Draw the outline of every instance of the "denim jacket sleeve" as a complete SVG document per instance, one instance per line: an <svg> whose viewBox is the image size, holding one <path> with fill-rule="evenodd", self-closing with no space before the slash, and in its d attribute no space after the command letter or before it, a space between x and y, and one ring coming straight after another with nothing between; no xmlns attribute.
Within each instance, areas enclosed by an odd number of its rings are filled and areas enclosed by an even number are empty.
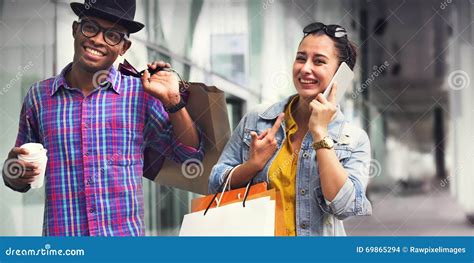
<svg viewBox="0 0 474 263"><path fill-rule="evenodd" d="M248 116L245 116L233 132L231 137L224 149L218 161L214 166L209 177L209 193L212 194L217 192L221 190L219 188L228 175L232 170L236 166L243 163L242 149L243 145L243 133L245 124Z"/></svg>
<svg viewBox="0 0 474 263"><path fill-rule="evenodd" d="M323 211L334 215L337 219L342 220L350 216L355 216L372 215L372 208L370 203L365 194L366 189L369 177L369 170L371 159L370 141L365 131L358 129L359 137L356 145L353 149L350 158L342 164L348 174L348 178L337 194L335 198L330 202L326 200L321 196L318 197L318 201Z"/></svg>

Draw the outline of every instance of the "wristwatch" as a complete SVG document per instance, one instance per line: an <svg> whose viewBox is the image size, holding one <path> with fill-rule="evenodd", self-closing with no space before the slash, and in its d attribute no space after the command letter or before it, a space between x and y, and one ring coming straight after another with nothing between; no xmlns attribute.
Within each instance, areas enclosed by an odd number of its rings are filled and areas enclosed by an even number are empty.
<svg viewBox="0 0 474 263"><path fill-rule="evenodd" d="M321 140L312 144L313 149L316 150L323 148L330 149L332 149L334 145L334 142L328 135Z"/></svg>
<svg viewBox="0 0 474 263"><path fill-rule="evenodd" d="M184 100L182 96L180 96L180 102L177 104L171 107L168 107L164 106L165 111L168 113L175 113L180 110L184 107L186 106L186 102Z"/></svg>

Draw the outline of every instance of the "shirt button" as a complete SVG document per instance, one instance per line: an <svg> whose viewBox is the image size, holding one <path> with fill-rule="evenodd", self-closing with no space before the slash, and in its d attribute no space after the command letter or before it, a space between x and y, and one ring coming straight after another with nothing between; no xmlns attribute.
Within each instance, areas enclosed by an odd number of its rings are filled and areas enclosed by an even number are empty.
<svg viewBox="0 0 474 263"><path fill-rule="evenodd" d="M89 211L89 213L93 214L94 212L95 214L95 209L94 208L90 208Z"/></svg>
<svg viewBox="0 0 474 263"><path fill-rule="evenodd" d="M300 194L301 192L302 197L303 196L306 194L306 190L305 189L301 189Z"/></svg>
<svg viewBox="0 0 474 263"><path fill-rule="evenodd" d="M303 158L308 158L309 156L308 152L305 151L303 154Z"/></svg>
<svg viewBox="0 0 474 263"><path fill-rule="evenodd" d="M301 227L302 229L306 229L308 227L306 223L301 223Z"/></svg>

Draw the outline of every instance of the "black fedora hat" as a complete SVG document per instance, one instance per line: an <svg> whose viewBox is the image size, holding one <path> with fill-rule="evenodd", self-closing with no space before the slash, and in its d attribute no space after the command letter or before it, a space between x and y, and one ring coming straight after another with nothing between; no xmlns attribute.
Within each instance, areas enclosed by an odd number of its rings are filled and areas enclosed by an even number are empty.
<svg viewBox="0 0 474 263"><path fill-rule="evenodd" d="M91 16L100 18L116 23L125 27L130 33L134 33L140 31L144 26L143 24L135 21L134 20L136 8L136 0L116 0L112 1L108 0L85 0L84 3L80 3L74 2L70 4L71 7L75 14L80 17L87 16Z"/></svg>

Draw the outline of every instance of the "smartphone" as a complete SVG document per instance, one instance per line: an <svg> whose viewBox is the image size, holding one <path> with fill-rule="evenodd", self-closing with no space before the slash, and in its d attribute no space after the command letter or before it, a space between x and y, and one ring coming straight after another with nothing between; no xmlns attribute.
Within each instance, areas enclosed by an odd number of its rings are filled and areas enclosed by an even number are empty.
<svg viewBox="0 0 474 263"><path fill-rule="evenodd" d="M323 96L327 99L332 89L333 83L337 83L336 103L338 104L343 97L346 91L352 86L352 82L354 77L354 73L353 72L345 62L342 62L335 74L330 82L328 86L323 93Z"/></svg>

